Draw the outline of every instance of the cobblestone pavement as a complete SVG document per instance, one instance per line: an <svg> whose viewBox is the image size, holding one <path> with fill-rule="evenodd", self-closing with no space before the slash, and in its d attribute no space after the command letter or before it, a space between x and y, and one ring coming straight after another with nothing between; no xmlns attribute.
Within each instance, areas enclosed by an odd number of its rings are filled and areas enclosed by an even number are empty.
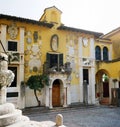
<svg viewBox="0 0 120 127"><path fill-rule="evenodd" d="M99 106L95 107L88 107L78 108L80 107L75 108L71 108L61 109L57 108L53 110L40 110L39 108L29 109L23 111L23 114L26 115L32 120L41 122L42 121L51 121L55 122L55 118L57 114L62 114L64 119L63 122L65 126L70 127L120 127L120 107L102 106Z"/></svg>

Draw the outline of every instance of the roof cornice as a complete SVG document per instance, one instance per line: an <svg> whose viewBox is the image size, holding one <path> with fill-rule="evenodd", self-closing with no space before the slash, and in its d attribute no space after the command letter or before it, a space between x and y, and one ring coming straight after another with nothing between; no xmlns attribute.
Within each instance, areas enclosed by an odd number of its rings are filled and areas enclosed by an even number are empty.
<svg viewBox="0 0 120 127"><path fill-rule="evenodd" d="M62 25L60 26L56 29L61 30L65 30L69 31L78 32L89 34L91 34L95 36L96 37L101 37L99 36L103 35L103 33L95 32L81 29L70 27Z"/></svg>
<svg viewBox="0 0 120 127"><path fill-rule="evenodd" d="M0 14L0 19L3 19L17 21L27 23L34 24L40 26L49 27L47 28L52 28L53 26L53 24L51 23L47 23L43 22L30 19L18 17L9 15Z"/></svg>
<svg viewBox="0 0 120 127"><path fill-rule="evenodd" d="M108 38L112 36L118 32L120 31L120 27L119 27L115 29L106 34L100 37L103 38Z"/></svg>

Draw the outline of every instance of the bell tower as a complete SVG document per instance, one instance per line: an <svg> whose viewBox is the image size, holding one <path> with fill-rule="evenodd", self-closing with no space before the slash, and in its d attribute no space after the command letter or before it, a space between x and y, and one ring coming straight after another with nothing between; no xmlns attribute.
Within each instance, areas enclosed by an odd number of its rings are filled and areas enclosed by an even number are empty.
<svg viewBox="0 0 120 127"><path fill-rule="evenodd" d="M57 24L57 25L61 25L61 16L62 12L54 6L47 8L44 10L44 12L39 21L50 23Z"/></svg>

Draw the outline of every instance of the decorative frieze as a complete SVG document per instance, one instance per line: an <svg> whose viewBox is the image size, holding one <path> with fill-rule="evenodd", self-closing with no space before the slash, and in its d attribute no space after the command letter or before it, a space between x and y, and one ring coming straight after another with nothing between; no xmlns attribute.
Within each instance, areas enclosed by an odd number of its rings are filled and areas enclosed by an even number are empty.
<svg viewBox="0 0 120 127"><path fill-rule="evenodd" d="M83 58L82 61L82 65L85 66L92 66L93 64L93 60L89 58Z"/></svg>
<svg viewBox="0 0 120 127"><path fill-rule="evenodd" d="M20 62L20 53L16 52L8 52L8 58L10 63L14 63L12 62L16 63Z"/></svg>

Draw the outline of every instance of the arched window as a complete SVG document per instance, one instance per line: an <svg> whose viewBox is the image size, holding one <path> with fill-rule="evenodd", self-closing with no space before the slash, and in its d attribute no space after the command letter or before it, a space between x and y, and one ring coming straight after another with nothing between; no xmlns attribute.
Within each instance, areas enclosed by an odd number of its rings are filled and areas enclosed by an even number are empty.
<svg viewBox="0 0 120 127"><path fill-rule="evenodd" d="M98 46L96 46L95 51L95 56L96 60L101 60L101 48Z"/></svg>
<svg viewBox="0 0 120 127"><path fill-rule="evenodd" d="M105 47L103 49L103 59L104 61L108 61L108 49L109 48Z"/></svg>

